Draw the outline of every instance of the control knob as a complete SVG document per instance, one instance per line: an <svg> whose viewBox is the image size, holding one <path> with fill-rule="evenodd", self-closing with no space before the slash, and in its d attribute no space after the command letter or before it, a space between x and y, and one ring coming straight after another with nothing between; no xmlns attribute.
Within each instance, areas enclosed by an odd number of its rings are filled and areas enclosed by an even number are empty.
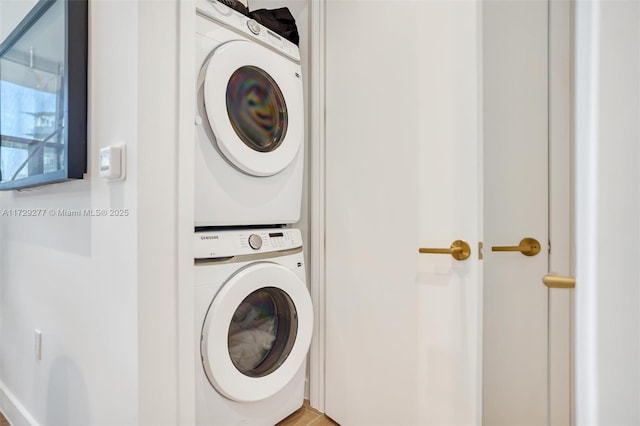
<svg viewBox="0 0 640 426"><path fill-rule="evenodd" d="M261 237L257 234L251 234L248 240L249 244L252 249L257 250L261 248L263 242Z"/></svg>
<svg viewBox="0 0 640 426"><path fill-rule="evenodd" d="M258 35L260 32L261 28L257 21L253 20L254 19L249 19L247 22L247 26L252 33L256 35Z"/></svg>

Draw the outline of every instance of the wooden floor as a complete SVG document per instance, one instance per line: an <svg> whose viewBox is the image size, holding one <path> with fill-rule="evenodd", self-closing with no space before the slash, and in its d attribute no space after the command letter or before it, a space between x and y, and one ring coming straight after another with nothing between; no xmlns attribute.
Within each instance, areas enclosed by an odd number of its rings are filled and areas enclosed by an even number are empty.
<svg viewBox="0 0 640 426"><path fill-rule="evenodd" d="M305 400L303 407L276 425L279 426L337 426L337 423L336 423L316 410L310 407L308 401ZM5 418L0 412L0 426L11 426Z"/></svg>
<svg viewBox="0 0 640 426"><path fill-rule="evenodd" d="M277 424L276 426L336 426L339 425L332 420L316 410L310 407L308 400L305 400L303 407Z"/></svg>

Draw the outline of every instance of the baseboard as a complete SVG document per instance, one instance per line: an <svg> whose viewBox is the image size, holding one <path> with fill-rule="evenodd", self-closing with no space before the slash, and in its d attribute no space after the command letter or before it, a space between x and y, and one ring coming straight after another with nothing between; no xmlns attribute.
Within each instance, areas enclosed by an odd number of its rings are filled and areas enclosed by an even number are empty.
<svg viewBox="0 0 640 426"><path fill-rule="evenodd" d="M11 391L9 391L4 382L0 381L0 410L8 421L13 426L40 426L38 422L34 419L24 406L20 402Z"/></svg>

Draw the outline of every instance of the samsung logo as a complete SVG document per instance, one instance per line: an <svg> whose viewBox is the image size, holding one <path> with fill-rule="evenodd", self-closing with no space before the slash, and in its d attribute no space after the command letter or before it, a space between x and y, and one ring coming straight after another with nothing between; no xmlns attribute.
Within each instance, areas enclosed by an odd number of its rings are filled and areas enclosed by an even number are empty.
<svg viewBox="0 0 640 426"><path fill-rule="evenodd" d="M200 236L201 240L218 240L219 238L219 236L217 235L210 235L208 236Z"/></svg>

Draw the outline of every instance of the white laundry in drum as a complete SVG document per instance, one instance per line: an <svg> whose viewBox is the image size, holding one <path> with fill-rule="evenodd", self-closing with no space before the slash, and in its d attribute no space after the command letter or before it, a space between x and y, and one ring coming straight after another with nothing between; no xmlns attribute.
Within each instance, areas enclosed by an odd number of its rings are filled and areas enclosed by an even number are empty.
<svg viewBox="0 0 640 426"><path fill-rule="evenodd" d="M272 312L264 312L267 308L259 308L250 302L243 302L237 309L235 314L229 327L229 353L233 363L240 371L252 370L258 366L264 361L272 347L276 337L276 319ZM267 303L263 303L260 305L267 305Z"/></svg>

